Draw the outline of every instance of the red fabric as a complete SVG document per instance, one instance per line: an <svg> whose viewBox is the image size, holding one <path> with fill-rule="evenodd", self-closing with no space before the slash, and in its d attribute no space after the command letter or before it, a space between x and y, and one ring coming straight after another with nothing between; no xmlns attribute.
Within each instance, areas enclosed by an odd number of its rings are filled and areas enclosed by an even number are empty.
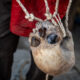
<svg viewBox="0 0 80 80"><path fill-rule="evenodd" d="M21 8L16 1L17 0L13 0L12 3L12 7L11 18L11 22L10 26L12 26L10 28L11 32L12 32L17 35L22 36L29 36L29 34L35 26L36 21L30 22L29 21L25 19L25 15ZM35 16L41 18L41 19L45 19L45 18L44 14L46 10L45 7L44 0L21 0L21 1L27 9L29 12L29 13L33 13ZM61 19L62 18L65 16L66 8L67 10L68 1L70 0L60 0L59 7L59 11ZM53 13L54 12L54 8L55 6L56 0L48 0L48 3L50 8L50 12Z"/></svg>

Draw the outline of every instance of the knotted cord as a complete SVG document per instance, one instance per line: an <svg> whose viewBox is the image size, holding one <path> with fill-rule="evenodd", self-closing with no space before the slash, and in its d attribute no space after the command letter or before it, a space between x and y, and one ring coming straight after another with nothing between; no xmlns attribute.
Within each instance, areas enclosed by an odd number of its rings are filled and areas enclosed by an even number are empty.
<svg viewBox="0 0 80 80"><path fill-rule="evenodd" d="M52 18L52 14L51 14L49 9L48 2L47 0L44 0L45 4L46 11L45 15L47 19L45 20L50 20Z"/></svg>
<svg viewBox="0 0 80 80"><path fill-rule="evenodd" d="M59 8L59 0L56 0L55 10L53 14L50 13L49 6L48 6L48 1L47 0L44 0L45 3L45 7L46 7L46 13L45 13L46 19L45 20L51 20L53 24L56 25L56 26L59 25L63 33L63 37L65 37L66 36L66 33L62 22L59 13L58 13L58 8ZM24 12L25 14L25 18L28 19L29 21L37 20L37 21L42 22L43 20L34 16L33 13L29 13L25 7L23 5L20 0L16 0ZM72 0L69 0L69 5L68 4L67 11L66 11L66 20L65 20L66 28L68 28L68 14L69 14L69 9L70 9L71 4ZM54 19L54 18L56 18ZM55 20L56 19L56 21ZM57 22L56 21L57 21ZM58 22L58 23L57 23Z"/></svg>
<svg viewBox="0 0 80 80"><path fill-rule="evenodd" d="M59 0L57 0L56 3L55 12L58 13L59 4Z"/></svg>
<svg viewBox="0 0 80 80"><path fill-rule="evenodd" d="M44 0L45 3L45 6L46 6L46 14L45 15L46 15L48 21L50 19L54 25L56 25L56 26L59 25L63 33L63 37L65 37L66 36L66 33L62 22L58 12L58 8L59 8L59 0L56 0L55 10L52 16L52 14L50 13L49 6L48 6L48 1L47 0ZM57 20L58 23L56 23L55 19ZM54 19L54 18L56 18Z"/></svg>
<svg viewBox="0 0 80 80"><path fill-rule="evenodd" d="M66 17L65 21L66 29L68 29L68 20L69 16L68 18L69 14L69 11L71 6L72 0L69 0L69 2L66 13Z"/></svg>
<svg viewBox="0 0 80 80"><path fill-rule="evenodd" d="M20 0L16 0L24 12L25 14L25 18L29 20L30 21L36 20L40 22L44 21L43 20L34 16L33 13L29 13L25 7L23 5Z"/></svg>

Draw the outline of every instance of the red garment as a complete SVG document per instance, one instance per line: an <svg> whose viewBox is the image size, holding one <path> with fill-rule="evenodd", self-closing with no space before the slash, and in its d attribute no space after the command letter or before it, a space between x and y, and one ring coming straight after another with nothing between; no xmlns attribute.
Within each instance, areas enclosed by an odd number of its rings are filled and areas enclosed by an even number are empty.
<svg viewBox="0 0 80 80"><path fill-rule="evenodd" d="M29 36L29 34L35 26L35 23L38 21L35 21L31 22L25 19L25 15L18 3L17 4L16 0L13 0L12 3L12 7L11 18L11 22L10 26L12 26L10 28L11 32L12 32L17 35L22 36ZM25 7L26 7L29 12L29 13L33 13L36 17L43 19L47 18L44 16L44 14L46 11L44 0L21 0L21 1ZM67 9L68 1L70 0L60 0L59 5L59 10L60 16L62 19L65 15L66 9ZM50 8L50 12L53 13L54 12L54 8L55 6L56 0L48 0L48 3Z"/></svg>

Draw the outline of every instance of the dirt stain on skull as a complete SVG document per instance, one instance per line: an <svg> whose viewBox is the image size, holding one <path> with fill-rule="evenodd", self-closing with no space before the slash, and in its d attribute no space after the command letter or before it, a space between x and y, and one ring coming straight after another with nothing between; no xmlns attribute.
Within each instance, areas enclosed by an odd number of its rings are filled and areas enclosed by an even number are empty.
<svg viewBox="0 0 80 80"><path fill-rule="evenodd" d="M31 46L36 47L40 45L40 39L34 36L34 37L31 38Z"/></svg>

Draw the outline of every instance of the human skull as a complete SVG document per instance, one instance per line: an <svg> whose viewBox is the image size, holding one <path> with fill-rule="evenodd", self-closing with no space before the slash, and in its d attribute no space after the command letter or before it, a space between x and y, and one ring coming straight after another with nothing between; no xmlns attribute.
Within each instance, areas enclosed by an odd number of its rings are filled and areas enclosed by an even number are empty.
<svg viewBox="0 0 80 80"><path fill-rule="evenodd" d="M45 22L39 22L36 24L36 28L34 30L33 28L33 33L31 33L29 39L30 45L32 52L33 57L35 62L39 69L46 73L50 75L56 76L64 73L68 71L72 68L75 63L74 49L74 45L71 33L68 31L67 30L68 34L69 35L64 38L63 39L63 34L59 26L54 26L51 22L47 21L43 21Z"/></svg>

